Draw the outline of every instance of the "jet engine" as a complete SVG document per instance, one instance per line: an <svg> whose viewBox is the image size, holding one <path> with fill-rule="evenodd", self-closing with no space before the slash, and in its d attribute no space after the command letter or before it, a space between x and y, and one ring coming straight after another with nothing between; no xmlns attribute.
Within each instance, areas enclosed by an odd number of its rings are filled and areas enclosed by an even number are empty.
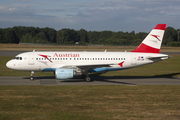
<svg viewBox="0 0 180 120"><path fill-rule="evenodd" d="M58 67L55 71L56 80L57 79L69 79L74 77L75 76L82 75L82 73L80 72L78 72L73 69L59 68Z"/></svg>

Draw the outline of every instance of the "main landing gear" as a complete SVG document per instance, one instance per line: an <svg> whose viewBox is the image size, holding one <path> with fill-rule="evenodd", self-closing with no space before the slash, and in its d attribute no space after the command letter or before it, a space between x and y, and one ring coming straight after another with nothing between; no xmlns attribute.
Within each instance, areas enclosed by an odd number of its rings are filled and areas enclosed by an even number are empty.
<svg viewBox="0 0 180 120"><path fill-rule="evenodd" d="M82 75L82 78L86 80L84 81L91 82L91 78L89 77L88 73L86 73Z"/></svg>
<svg viewBox="0 0 180 120"><path fill-rule="evenodd" d="M34 76L32 75L34 75L34 71L31 71L31 73L30 80L33 81L34 80Z"/></svg>
<svg viewBox="0 0 180 120"><path fill-rule="evenodd" d="M85 79L85 81L90 82L91 82L91 78L87 76Z"/></svg>

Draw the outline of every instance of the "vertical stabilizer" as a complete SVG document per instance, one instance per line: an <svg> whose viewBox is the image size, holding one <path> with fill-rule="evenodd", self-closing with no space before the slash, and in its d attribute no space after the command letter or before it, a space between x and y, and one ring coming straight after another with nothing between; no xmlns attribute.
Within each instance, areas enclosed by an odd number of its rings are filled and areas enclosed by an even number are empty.
<svg viewBox="0 0 180 120"><path fill-rule="evenodd" d="M147 36L143 41L135 50L134 50L130 52L135 52L150 53L159 53L163 38L165 29L166 28L166 24L157 24L154 28Z"/></svg>

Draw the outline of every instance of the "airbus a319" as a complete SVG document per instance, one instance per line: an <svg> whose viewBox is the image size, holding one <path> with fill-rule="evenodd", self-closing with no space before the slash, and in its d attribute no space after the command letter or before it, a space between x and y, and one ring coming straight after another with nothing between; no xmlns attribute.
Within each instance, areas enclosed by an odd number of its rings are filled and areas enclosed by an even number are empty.
<svg viewBox="0 0 180 120"><path fill-rule="evenodd" d="M56 79L68 79L72 78L76 76L82 76L87 82L91 81L91 79L88 74L88 73L93 72L103 72L121 70L127 69L156 62L168 59L168 55L159 53L163 38L165 29L166 28L166 24L157 24L154 28L136 49L130 52L105 52L107 51L101 52L77 52L55 51L48 52L44 51L38 51L28 52L22 53L18 55L13 59L7 62L6 65L9 68L15 70L30 71L31 73L30 80L32 80L35 78L33 76L35 71L41 71L45 72L47 71L51 71L55 73Z"/></svg>

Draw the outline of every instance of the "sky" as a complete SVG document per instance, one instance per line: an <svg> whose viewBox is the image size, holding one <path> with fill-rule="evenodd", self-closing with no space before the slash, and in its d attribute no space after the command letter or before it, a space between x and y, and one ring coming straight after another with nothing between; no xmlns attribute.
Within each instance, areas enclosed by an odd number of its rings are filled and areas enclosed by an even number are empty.
<svg viewBox="0 0 180 120"><path fill-rule="evenodd" d="M155 27L155 25L160 23L165 24L176 29L180 29L180 0L0 0L0 28L4 28L18 26L30 26L44 28L46 27L53 28L56 30L60 30L64 28L68 28L77 30L84 29L88 31L99 31L108 30L117 32L118 31L129 32L133 31L138 32L148 32Z"/></svg>

